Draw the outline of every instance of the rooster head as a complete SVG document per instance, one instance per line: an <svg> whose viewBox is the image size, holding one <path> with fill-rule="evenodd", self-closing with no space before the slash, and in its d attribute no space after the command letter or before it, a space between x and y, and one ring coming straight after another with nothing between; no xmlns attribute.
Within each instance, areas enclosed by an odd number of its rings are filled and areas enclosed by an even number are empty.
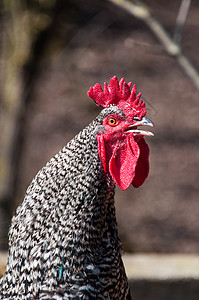
<svg viewBox="0 0 199 300"><path fill-rule="evenodd" d="M143 137L146 136L154 136L150 131L141 130L137 127L145 125L153 126L153 123L145 117L146 113L145 103L141 100L140 102L141 94L136 95L136 86L134 85L131 91L131 87L132 83L125 83L123 77L119 82L116 76L112 77L109 86L104 82L104 91L99 83L88 90L88 96L90 97L96 102L97 106L101 106L104 108L99 116L101 123L97 132L98 152L104 168L105 173L110 175L118 186L123 190L126 190L131 184L136 188L143 184L148 175L149 169L149 148Z"/></svg>

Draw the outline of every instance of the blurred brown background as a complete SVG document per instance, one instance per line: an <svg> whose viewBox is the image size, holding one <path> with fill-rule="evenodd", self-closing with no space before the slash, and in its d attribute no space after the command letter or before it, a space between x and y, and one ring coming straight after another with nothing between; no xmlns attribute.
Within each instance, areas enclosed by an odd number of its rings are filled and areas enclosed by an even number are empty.
<svg viewBox="0 0 199 300"><path fill-rule="evenodd" d="M0 81L1 86L0 123L1 127L0 142L0 248L5 249L10 218L17 205L22 201L28 185L40 168L101 111L87 95L87 90L97 82L102 84L114 75L136 84L147 104L148 116L156 125L154 129L155 137L146 139L151 149L149 177L143 186L136 190L132 187L124 192L117 189L116 198L116 206L120 235L125 251L135 252L199 253L199 187L198 183L199 173L199 118L199 91L180 66L176 58L167 54L164 48L144 22L109 1L89 0L25 0L8 1L4 0L1 4L0 38L1 42ZM199 2L195 0L191 4L183 30L181 46L182 51L197 70L199 66L199 18ZM143 1L172 38L181 1L147 0ZM137 4L138 0L131 3Z"/></svg>

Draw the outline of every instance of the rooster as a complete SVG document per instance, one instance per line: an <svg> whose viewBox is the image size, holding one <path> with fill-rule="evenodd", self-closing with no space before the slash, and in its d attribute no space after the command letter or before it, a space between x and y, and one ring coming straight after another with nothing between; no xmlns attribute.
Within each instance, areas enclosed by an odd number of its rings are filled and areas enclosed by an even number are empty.
<svg viewBox="0 0 199 300"><path fill-rule="evenodd" d="M114 199L115 183L123 190L128 189L131 184L136 188L143 184L148 175L149 167L149 149L143 137L153 135L150 131L140 130L139 126L146 125L153 126L152 122L145 117L146 113L145 103L140 100L141 94L136 95L136 85L131 89L131 83L126 83L123 78L119 82L116 76L110 79L110 85L104 84L104 92L100 84L97 84L88 91L88 96L92 98L98 106L104 107L96 119L92 122L73 139L40 170L28 188L23 203L19 206L13 219L9 233L9 255L6 271L0 282L0 299L97 299L124 300L131 299L129 287L121 256L121 244L118 235L115 213Z"/></svg>

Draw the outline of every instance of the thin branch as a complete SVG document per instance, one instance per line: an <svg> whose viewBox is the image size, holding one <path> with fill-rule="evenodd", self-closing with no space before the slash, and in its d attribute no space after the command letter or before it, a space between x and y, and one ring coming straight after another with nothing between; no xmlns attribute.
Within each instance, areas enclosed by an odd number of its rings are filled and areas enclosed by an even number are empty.
<svg viewBox="0 0 199 300"><path fill-rule="evenodd" d="M176 28L175 26L174 36L173 40L179 45L180 45L182 37L182 34L184 26L187 16L190 7L191 1L192 0L182 0L181 3L180 7L176 21Z"/></svg>
<svg viewBox="0 0 199 300"><path fill-rule="evenodd" d="M181 53L181 49L178 44L175 43L169 35L165 29L158 21L155 17L153 17L149 9L146 5L142 4L134 4L131 2L127 0L108 0L111 2L125 10L132 15L137 18L143 21L150 29L163 46L166 52L170 55L176 58L176 59L186 74L191 80L194 84L197 89L199 90L199 74L198 72L187 58Z"/></svg>

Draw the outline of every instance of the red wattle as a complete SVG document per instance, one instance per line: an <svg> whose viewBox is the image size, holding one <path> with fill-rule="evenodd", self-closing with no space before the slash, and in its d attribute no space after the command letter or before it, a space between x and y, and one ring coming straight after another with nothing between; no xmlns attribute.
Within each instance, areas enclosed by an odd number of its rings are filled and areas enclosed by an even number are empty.
<svg viewBox="0 0 199 300"><path fill-rule="evenodd" d="M138 145L140 149L140 155L137 163L135 172L135 176L133 180L132 185L136 188L137 188L142 185L148 176L149 170L149 148L144 138L142 138L138 141Z"/></svg>
<svg viewBox="0 0 199 300"><path fill-rule="evenodd" d="M132 139L129 135L122 143L120 142L117 143L114 149L114 151L109 163L109 170L111 175L118 186L123 190L124 190L128 189L132 182L135 175L135 171L140 151L138 146L136 142L132 143Z"/></svg>
<svg viewBox="0 0 199 300"><path fill-rule="evenodd" d="M109 172L116 184L123 190L128 189L131 184L136 188L142 185L148 175L149 169L149 148L144 139L142 138L136 142L133 136L128 135L126 138L121 141L119 141L115 144L109 140L105 141L103 134L97 135L98 145L98 152L104 168L105 173Z"/></svg>

